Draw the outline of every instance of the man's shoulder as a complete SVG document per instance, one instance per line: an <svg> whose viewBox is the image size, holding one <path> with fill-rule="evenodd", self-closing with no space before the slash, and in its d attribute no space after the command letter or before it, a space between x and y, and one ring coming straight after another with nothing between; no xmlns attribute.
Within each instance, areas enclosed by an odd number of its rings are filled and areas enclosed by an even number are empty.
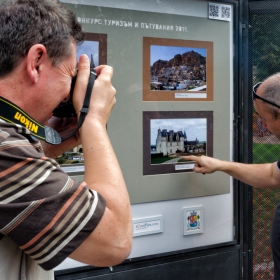
<svg viewBox="0 0 280 280"><path fill-rule="evenodd" d="M34 152L34 148L41 154L43 151L42 146L39 140L31 134L31 132L26 128L20 125L6 122L3 122L0 118L0 147L5 148L9 147L9 148L13 147L13 149L22 148L20 147L25 147L25 148L29 146L32 147L32 150L28 150L33 153Z"/></svg>
<svg viewBox="0 0 280 280"><path fill-rule="evenodd" d="M0 143L1 143L11 137L16 138L20 138L24 137L25 140L27 136L28 139L35 139L34 137L32 138L31 132L26 128L20 125L7 122L4 121L0 119Z"/></svg>

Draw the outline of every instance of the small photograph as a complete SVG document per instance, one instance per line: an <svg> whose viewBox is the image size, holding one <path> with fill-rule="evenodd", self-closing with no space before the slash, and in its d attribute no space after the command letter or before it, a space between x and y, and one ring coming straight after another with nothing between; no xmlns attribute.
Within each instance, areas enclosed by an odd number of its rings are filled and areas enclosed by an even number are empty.
<svg viewBox="0 0 280 280"><path fill-rule="evenodd" d="M103 64L107 64L107 34L102 34L86 33L85 40L81 45L77 47L76 58L77 56L77 64L79 59L82 54L86 54L90 60L90 68L93 69L97 66ZM71 150L59 156L56 160L60 165L80 165L84 163L83 148L81 144Z"/></svg>
<svg viewBox="0 0 280 280"><path fill-rule="evenodd" d="M207 50L204 48L197 48L173 46L166 46L150 45L150 84L151 90L165 90L188 91L206 91L207 86L206 75L206 54Z"/></svg>
<svg viewBox="0 0 280 280"><path fill-rule="evenodd" d="M79 57L83 54L85 54L89 57L90 61L90 66L91 70L95 68L95 67L99 65L99 41L90 41L86 40L82 43L83 44L77 47L76 59L78 64Z"/></svg>
<svg viewBox="0 0 280 280"><path fill-rule="evenodd" d="M77 56L77 63L79 58L82 54L86 54L89 57L90 61L91 69L99 65L106 64L107 64L107 35L105 34L85 33L85 39L83 43L77 47L76 58Z"/></svg>
<svg viewBox="0 0 280 280"><path fill-rule="evenodd" d="M178 164L187 162L181 157L188 155L195 155L197 156L206 155L207 143L207 118L191 118L179 119L173 118L175 119L151 119L151 143L150 147L151 155L151 164L172 164L176 163Z"/></svg>
<svg viewBox="0 0 280 280"><path fill-rule="evenodd" d="M184 172L193 172L192 168L194 163L183 159L184 156L192 155L199 156L206 155L213 156L213 111L179 111L171 112L169 111L149 112L143 112L143 175L149 175L173 173Z"/></svg>
<svg viewBox="0 0 280 280"><path fill-rule="evenodd" d="M167 39L144 37L143 40L143 101L213 101L213 43L204 41L179 40L173 39Z"/></svg>

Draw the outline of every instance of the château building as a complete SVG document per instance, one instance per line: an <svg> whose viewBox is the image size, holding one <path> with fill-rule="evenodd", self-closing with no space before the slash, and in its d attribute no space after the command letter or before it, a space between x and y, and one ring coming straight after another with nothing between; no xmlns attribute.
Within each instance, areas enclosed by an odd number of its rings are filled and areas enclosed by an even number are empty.
<svg viewBox="0 0 280 280"><path fill-rule="evenodd" d="M189 141L188 142L187 137L185 132L179 131L175 132L174 130L167 131L167 129L166 129L161 130L159 127L156 142L156 153L163 153L163 155L173 154L174 153L179 152L177 151L183 152L191 146L196 146L200 143L199 142L197 138L193 141Z"/></svg>

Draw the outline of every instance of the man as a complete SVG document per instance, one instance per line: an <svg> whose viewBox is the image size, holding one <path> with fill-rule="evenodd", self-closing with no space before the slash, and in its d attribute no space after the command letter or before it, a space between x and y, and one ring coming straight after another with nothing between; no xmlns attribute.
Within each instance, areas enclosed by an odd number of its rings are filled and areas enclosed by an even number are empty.
<svg viewBox="0 0 280 280"><path fill-rule="evenodd" d="M68 100L72 77L76 74L76 47L83 39L84 33L74 14L57 0L8 0L0 5L0 195L0 279L24 279L31 280L54 279L52 269L68 257L86 264L97 266L111 266L122 262L130 253L132 241L132 224L129 198L121 170L107 134L106 125L115 102L115 90L111 83L113 69L108 66L100 66L96 67L97 77L91 93L90 107L82 126L74 136L57 145L53 145L36 139L41 139L38 131L47 124L67 135L76 128L75 118L63 119L52 117L52 112L60 103ZM63 172L54 159L63 153L79 145L83 145L85 171L84 182L76 182ZM78 73L73 96L73 102L77 115L76 122L80 117L90 74L90 63L87 55L82 55L78 62Z"/></svg>
<svg viewBox="0 0 280 280"><path fill-rule="evenodd" d="M195 161L194 171L198 173L207 174L218 171L222 171L239 180L247 184L257 188L280 188L280 160L274 163L260 164L245 164L241 163L224 161L204 156L200 157L190 156L185 156L184 159L188 160ZM273 134L280 140L280 73L278 73L268 78L262 83L258 83L253 89L253 98L255 110L261 119L265 128ZM280 279L280 204L278 204L274 216L271 234L271 244L274 262L274 279Z"/></svg>

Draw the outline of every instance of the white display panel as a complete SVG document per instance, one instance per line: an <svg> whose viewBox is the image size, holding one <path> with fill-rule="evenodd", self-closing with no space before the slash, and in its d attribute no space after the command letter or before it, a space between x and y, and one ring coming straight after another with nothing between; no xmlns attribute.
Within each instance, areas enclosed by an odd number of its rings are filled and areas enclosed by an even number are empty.
<svg viewBox="0 0 280 280"><path fill-rule="evenodd" d="M162 216L164 221L162 233L133 237L133 248L129 258L132 258L200 247L234 241L233 187L231 178L221 173L216 175L187 174L183 172L179 174L172 174L156 175L145 177L142 173L142 111L190 111L194 109L202 111L212 111L214 116L213 124L213 156L221 159L232 160L233 116L233 22L215 21L208 19L209 3L202 1L185 1L181 0L171 1L110 1L95 1L94 5L104 7L176 15L189 16L213 25L213 29L204 36L200 35L200 31L204 34L198 25L196 31L190 30L186 33L182 33L182 39L214 41L213 54L214 62L213 82L214 94L213 101L175 102L147 102L142 100L142 82L135 80L125 86L119 85L120 81L125 81L125 77L121 71L121 67L126 69L130 67L131 76L142 76L142 68L134 67L121 56L123 48L120 44L115 51L119 53L122 66L114 56L114 51L110 50L111 44L116 44L117 36L113 40L108 30L108 64L113 66L115 71L113 81L117 90L117 102L108 124L108 132L124 173L125 179L132 197L132 209L133 219L141 219L147 217ZM184 208L195 207L200 204L203 208L203 232L191 235L184 235ZM68 258L55 269L59 270L84 265ZM225 192L219 194L203 195L203 188L214 188L219 184L219 189L225 187ZM196 189L189 189L188 198L180 197L181 190L199 181ZM170 192L179 193L179 198L165 199L165 193L168 187ZM92 5L91 1L61 1L70 4ZM125 135L134 141L136 149L129 143L125 145L121 137ZM95 26L84 23L86 32L95 32ZM136 160L132 162L126 157L128 151ZM146 192L147 185L154 188L153 193ZM141 58L142 52L135 52L138 62ZM133 187L141 180L141 186L134 191ZM125 28L118 27L119 32L124 36ZM222 32L216 33L214 26L221 28ZM69 5L76 13L80 8ZM146 36L156 37L155 35L147 31ZM159 33L158 37L162 37L164 33ZM167 33L166 38L173 37ZM164 183L165 188L159 187ZM150 17L150 23L154 19ZM80 13L81 17L86 15Z"/></svg>
<svg viewBox="0 0 280 280"><path fill-rule="evenodd" d="M164 225L162 233L133 237L133 246L131 254L129 258L141 257L180 250L195 248L214 244L218 244L234 240L233 213L233 200L231 194L224 194L224 195L204 197L189 199L175 200L159 202L132 205L132 214L134 219L161 215L164 220ZM203 219L204 225L204 229L203 233L184 236L183 231L184 226L183 221L183 209L186 207L196 206L201 204L204 209L204 214ZM67 269L85 265L68 258L56 268L56 270ZM210 174L209 180L212 179Z"/></svg>

